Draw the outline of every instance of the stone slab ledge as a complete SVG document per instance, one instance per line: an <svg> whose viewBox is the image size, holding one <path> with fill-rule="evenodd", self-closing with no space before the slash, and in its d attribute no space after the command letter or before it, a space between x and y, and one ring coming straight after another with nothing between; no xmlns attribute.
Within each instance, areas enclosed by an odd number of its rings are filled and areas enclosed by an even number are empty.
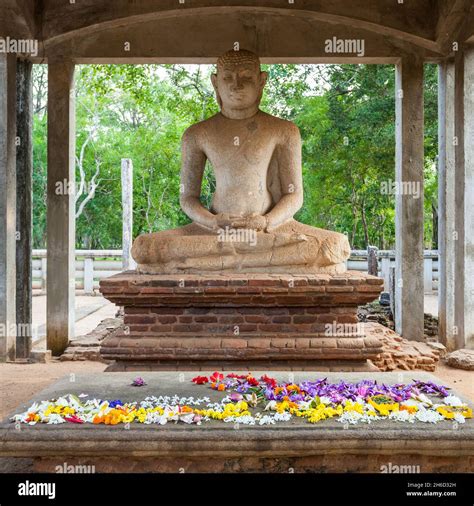
<svg viewBox="0 0 474 506"><path fill-rule="evenodd" d="M349 271L338 275L318 274L305 275L251 274L182 275L161 275L139 274L135 271L126 271L100 281L100 291L105 297L118 305L145 306L160 305L187 304L191 302L201 304L228 303L276 305L300 305L304 306L341 304L358 305L374 300L383 289L383 279L356 271Z"/></svg>
<svg viewBox="0 0 474 506"><path fill-rule="evenodd" d="M218 459L252 457L260 458L298 458L337 455L342 469L346 456L382 455L389 460L394 455L424 456L434 458L454 459L449 470L454 471L460 466L469 467L474 463L474 420L468 420L454 430L452 423L445 421L435 425L418 423L404 424L386 420L371 424L346 428L338 422L331 419L312 425L300 418L272 426L240 426L237 431L233 424L224 425L215 421L198 426L171 423L164 426L131 424L129 431L120 426L89 425L85 426L72 424L23 426L18 431L14 424L5 420L0 425L0 457L28 457L39 460L48 459L57 463L80 457L95 459L118 457L126 459L158 458L196 458L210 457ZM91 397L129 401L142 399L150 395L207 396L215 402L223 395L211 389L193 384L191 380L198 372L148 372L143 375L148 384L140 389L129 386L137 373L105 373L93 375L77 375L74 383L66 376L39 393L29 402L18 406L14 413L26 410L33 401L55 398L61 395L86 393ZM293 372L291 380L296 382L326 377L333 383L341 380L357 382L367 378L390 384L414 380L442 382L428 373L321 373L313 372ZM289 380L288 372L267 371L252 371L257 376L267 373L279 380ZM209 374L213 371L199 371L199 374Z"/></svg>

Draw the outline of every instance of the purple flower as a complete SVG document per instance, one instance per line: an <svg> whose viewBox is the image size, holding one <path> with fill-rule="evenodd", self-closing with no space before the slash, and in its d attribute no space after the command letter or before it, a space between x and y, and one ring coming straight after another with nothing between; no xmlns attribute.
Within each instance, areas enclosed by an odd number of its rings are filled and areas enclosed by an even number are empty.
<svg viewBox="0 0 474 506"><path fill-rule="evenodd" d="M131 385L131 386L135 386L139 387L147 385L146 384L146 382L140 377L138 377L134 379Z"/></svg>

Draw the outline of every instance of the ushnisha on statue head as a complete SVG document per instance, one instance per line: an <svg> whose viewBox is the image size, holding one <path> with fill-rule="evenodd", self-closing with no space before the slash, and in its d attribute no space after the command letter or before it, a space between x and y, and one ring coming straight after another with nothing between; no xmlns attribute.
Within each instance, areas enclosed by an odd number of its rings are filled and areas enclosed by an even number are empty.
<svg viewBox="0 0 474 506"><path fill-rule="evenodd" d="M211 76L211 80L215 90L217 101L223 115L231 119L242 119L250 117L257 113L267 79L267 72L261 71L260 62L259 57L253 52L242 49L243 50L232 50L228 51L219 57L217 61L217 73Z"/></svg>

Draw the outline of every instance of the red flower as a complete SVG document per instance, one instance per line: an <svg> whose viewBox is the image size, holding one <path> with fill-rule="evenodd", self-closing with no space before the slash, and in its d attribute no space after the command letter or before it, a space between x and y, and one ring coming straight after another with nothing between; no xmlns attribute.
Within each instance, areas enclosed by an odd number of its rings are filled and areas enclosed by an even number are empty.
<svg viewBox="0 0 474 506"><path fill-rule="evenodd" d="M73 423L80 423L80 424L84 423L84 421L76 416L77 415L72 415L68 417L63 418L67 421Z"/></svg>
<svg viewBox="0 0 474 506"><path fill-rule="evenodd" d="M276 379L268 377L267 375L263 375L261 378L261 380L271 387L274 388L277 386L277 382Z"/></svg>
<svg viewBox="0 0 474 506"><path fill-rule="evenodd" d="M210 380L213 382L218 382L223 380L224 379L224 375L223 374L218 372L214 372L210 377Z"/></svg>
<svg viewBox="0 0 474 506"><path fill-rule="evenodd" d="M208 379L206 376L198 376L192 379L192 381L196 384L203 384L208 383L209 380Z"/></svg>
<svg viewBox="0 0 474 506"><path fill-rule="evenodd" d="M254 377L249 375L248 377L247 375L247 382L252 386L259 386L259 381L255 378Z"/></svg>
<svg viewBox="0 0 474 506"><path fill-rule="evenodd" d="M244 379L248 376L246 375L239 375L235 373L230 373L226 376L229 378L238 379Z"/></svg>

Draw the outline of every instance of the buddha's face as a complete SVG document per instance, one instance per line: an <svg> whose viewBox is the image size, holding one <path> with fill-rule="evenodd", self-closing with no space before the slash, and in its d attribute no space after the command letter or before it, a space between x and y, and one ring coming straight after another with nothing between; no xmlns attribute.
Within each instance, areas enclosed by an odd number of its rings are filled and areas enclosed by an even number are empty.
<svg viewBox="0 0 474 506"><path fill-rule="evenodd" d="M267 76L266 72L261 72L258 65L250 63L243 63L241 64L227 64L219 68L217 74L212 76L212 81L222 108L229 110L244 110L258 105L261 99Z"/></svg>

